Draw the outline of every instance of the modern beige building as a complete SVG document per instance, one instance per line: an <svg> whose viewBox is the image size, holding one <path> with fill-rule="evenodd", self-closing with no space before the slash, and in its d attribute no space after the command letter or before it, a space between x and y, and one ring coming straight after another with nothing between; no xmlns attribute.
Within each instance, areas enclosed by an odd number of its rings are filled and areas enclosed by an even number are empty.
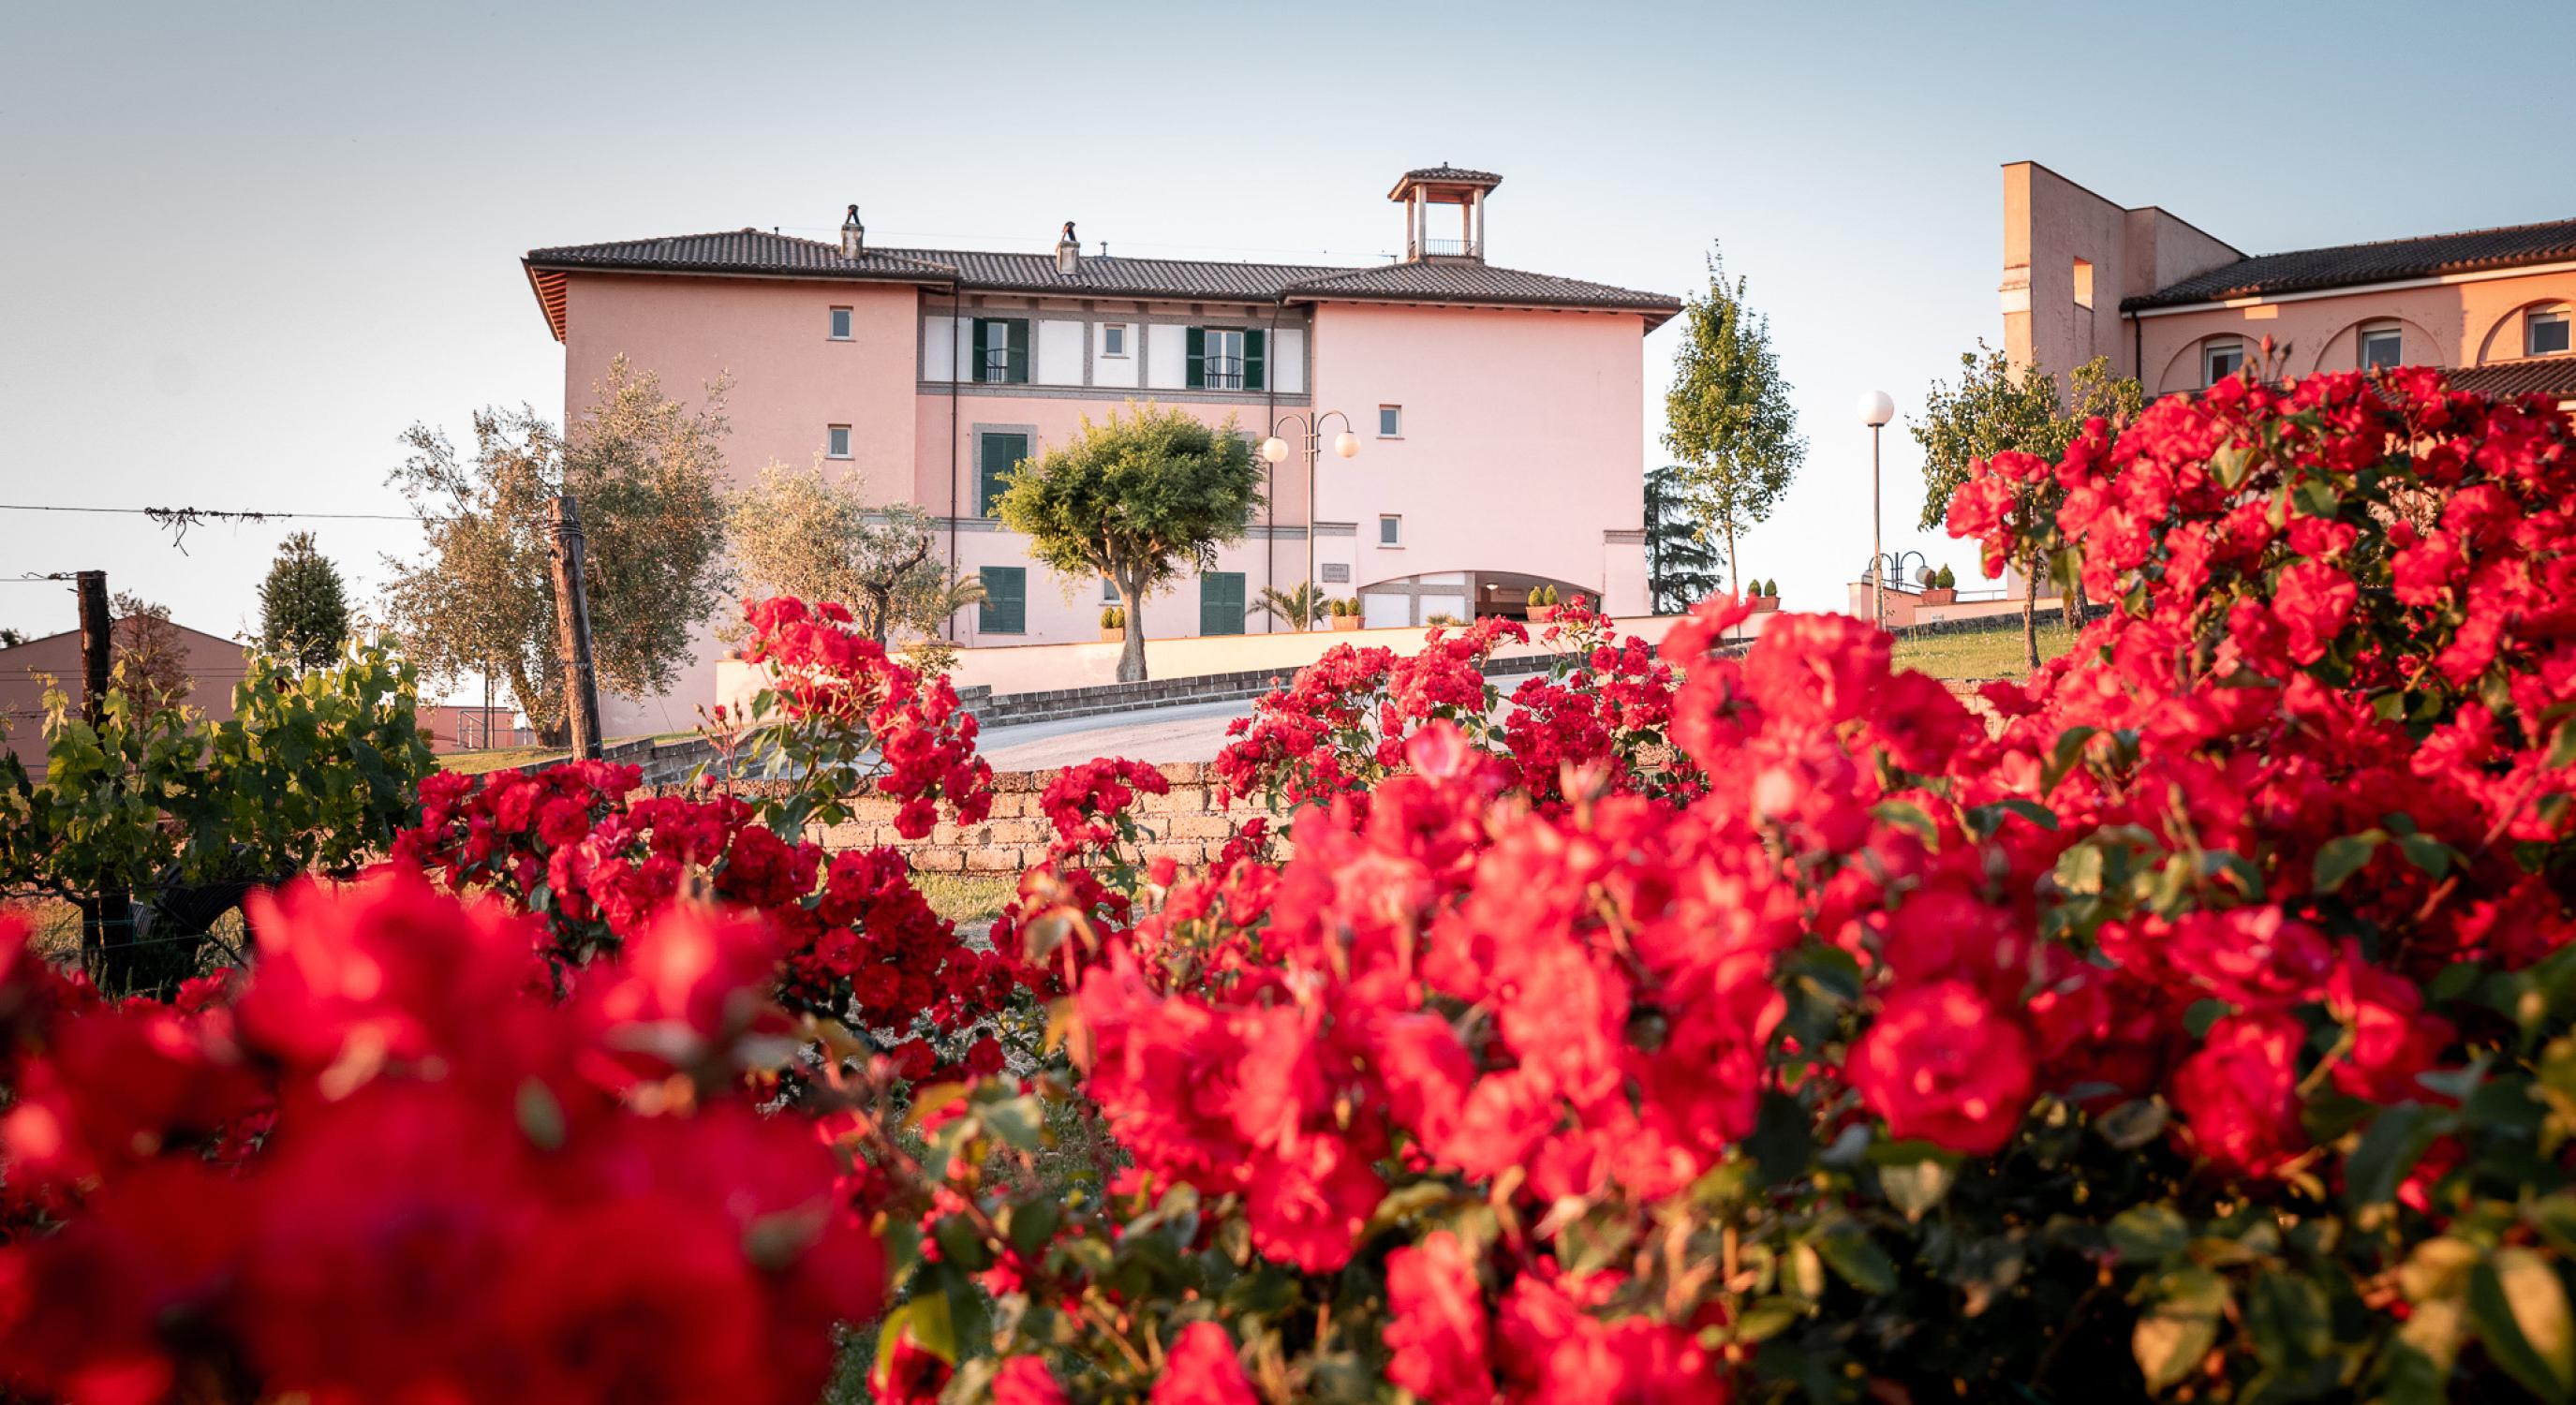
<svg viewBox="0 0 2576 1405"><path fill-rule="evenodd" d="M2571 354L2571 310L2576 310L2576 219L2269 254L2250 254L2158 206L2123 207L2033 162L2004 166L2004 268L2001 292L2006 354L2014 363L2062 374L2099 354L2154 395L2194 391L2260 357L2265 337L2273 343L2272 373L2298 377L2325 371L2417 364L2446 368L2453 385L2493 393L2546 393L2576 404L2576 354Z"/></svg>

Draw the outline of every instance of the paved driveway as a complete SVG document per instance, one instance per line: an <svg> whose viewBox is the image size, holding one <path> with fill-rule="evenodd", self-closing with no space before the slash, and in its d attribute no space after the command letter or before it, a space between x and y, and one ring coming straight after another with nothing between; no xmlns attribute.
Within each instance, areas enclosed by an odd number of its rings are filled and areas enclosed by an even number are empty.
<svg viewBox="0 0 2576 1405"><path fill-rule="evenodd" d="M1110 755L1155 764L1212 761L1226 742L1225 728L1233 718L1250 715L1253 703L1249 700L1141 710L1134 713L1037 722L992 728L979 733L978 752L998 771L1054 769Z"/></svg>

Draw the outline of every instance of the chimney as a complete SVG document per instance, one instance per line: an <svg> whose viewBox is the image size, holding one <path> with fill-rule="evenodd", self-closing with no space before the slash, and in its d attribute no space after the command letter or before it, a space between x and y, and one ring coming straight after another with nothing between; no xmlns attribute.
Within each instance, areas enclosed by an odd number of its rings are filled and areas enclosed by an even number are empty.
<svg viewBox="0 0 2576 1405"><path fill-rule="evenodd" d="M1064 224L1061 237L1055 248L1056 270L1059 276L1070 277L1078 272L1080 260L1080 246L1075 233L1075 223L1069 220Z"/></svg>
<svg viewBox="0 0 2576 1405"><path fill-rule="evenodd" d="M865 251L864 238L864 227L860 219L857 205L851 204L841 230L841 257L853 260L862 257Z"/></svg>

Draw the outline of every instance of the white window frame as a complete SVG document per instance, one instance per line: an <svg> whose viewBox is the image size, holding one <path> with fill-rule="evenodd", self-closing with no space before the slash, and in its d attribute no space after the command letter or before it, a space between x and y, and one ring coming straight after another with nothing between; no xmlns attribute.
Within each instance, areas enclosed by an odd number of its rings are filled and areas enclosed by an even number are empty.
<svg viewBox="0 0 2576 1405"><path fill-rule="evenodd" d="M1378 544L1381 549L1401 549L1404 545L1402 514L1380 514ZM1389 539L1388 530L1391 525L1394 530L1393 538Z"/></svg>
<svg viewBox="0 0 2576 1405"><path fill-rule="evenodd" d="M1131 342L1131 324L1123 322L1103 323L1102 354L1103 359L1127 359L1132 353L1127 349Z"/></svg>
<svg viewBox="0 0 2576 1405"><path fill-rule="evenodd" d="M849 306L834 306L829 309L827 324L827 339L837 341L853 341L854 321L854 308Z"/></svg>
<svg viewBox="0 0 2576 1405"><path fill-rule="evenodd" d="M2248 363L2246 343L2240 338L2212 340L2203 344L2201 362L2202 384L2205 388L2228 376L2238 373ZM2220 356L2232 353L2235 359L2233 365L2223 373L2216 370L2216 364Z"/></svg>
<svg viewBox="0 0 2576 1405"><path fill-rule="evenodd" d="M1399 404L1381 404L1378 408L1378 424L1377 437L1384 439L1399 439L1403 437L1403 406ZM1393 429L1389 429L1389 416L1391 412L1394 418Z"/></svg>
<svg viewBox="0 0 2576 1405"><path fill-rule="evenodd" d="M2568 336L2569 346L2553 351L2540 351L2535 349L2537 328L2550 325L2568 328L2571 320L2568 310L2564 308L2529 309L2524 316L2525 329L2524 350L2525 356L2551 356L2564 355L2576 350L2576 330L2572 330Z"/></svg>
<svg viewBox="0 0 2576 1405"><path fill-rule="evenodd" d="M2395 322L2362 324L2357 333L2357 364L2360 369L2367 370L2376 368L2370 358L2370 345L2375 338L2388 337L2396 339L2398 347L2395 357L2387 365L2393 367L2403 363L2403 339L2402 326Z"/></svg>
<svg viewBox="0 0 2576 1405"><path fill-rule="evenodd" d="M836 460L847 460L852 458L852 426L845 424L827 425L826 458ZM838 445L837 451L833 446L837 439Z"/></svg>

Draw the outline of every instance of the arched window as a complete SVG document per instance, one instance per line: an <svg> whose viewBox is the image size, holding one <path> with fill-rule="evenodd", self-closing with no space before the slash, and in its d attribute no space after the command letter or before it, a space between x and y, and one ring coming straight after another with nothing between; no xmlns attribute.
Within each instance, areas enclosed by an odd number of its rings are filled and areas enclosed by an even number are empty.
<svg viewBox="0 0 2576 1405"><path fill-rule="evenodd" d="M2225 337L2211 339L2202 346L2202 383L2205 387L2238 373L2246 363L2246 347L2242 338Z"/></svg>
<svg viewBox="0 0 2576 1405"><path fill-rule="evenodd" d="M2570 349L2570 318L2568 309L2563 306L2530 308L2524 314L2524 355L2541 356L2567 353Z"/></svg>
<svg viewBox="0 0 2576 1405"><path fill-rule="evenodd" d="M2403 338L2400 324L2393 321L2364 323L2357 329L2358 351L2357 363L2360 369L2369 370L2393 368L2403 363Z"/></svg>

